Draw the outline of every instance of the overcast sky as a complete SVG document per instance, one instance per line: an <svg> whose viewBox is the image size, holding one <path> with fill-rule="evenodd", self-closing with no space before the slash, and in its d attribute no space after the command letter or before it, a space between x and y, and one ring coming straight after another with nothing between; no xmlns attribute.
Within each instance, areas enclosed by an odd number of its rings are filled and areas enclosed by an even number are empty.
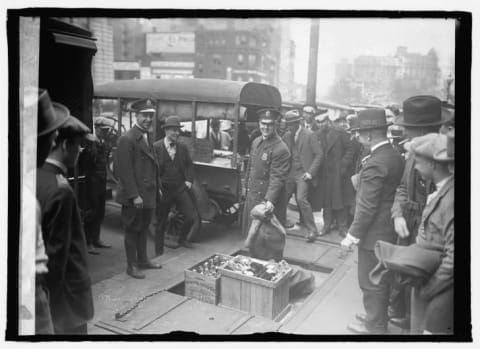
<svg viewBox="0 0 480 349"><path fill-rule="evenodd" d="M397 46L407 46L409 52L425 54L433 47L437 52L441 69L445 69L454 61L455 39L455 21L440 19L389 19L362 18L358 19L320 19L318 70L318 81L317 92L319 96L326 93L333 80L335 63L342 58L353 58L359 55L394 55ZM306 83L307 79L310 19L292 19L291 35L296 45L295 80L300 83Z"/></svg>

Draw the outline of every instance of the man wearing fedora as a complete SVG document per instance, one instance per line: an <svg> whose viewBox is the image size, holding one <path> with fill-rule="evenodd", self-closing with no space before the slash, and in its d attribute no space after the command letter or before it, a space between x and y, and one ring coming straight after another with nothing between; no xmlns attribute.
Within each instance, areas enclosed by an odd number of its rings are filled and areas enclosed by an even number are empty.
<svg viewBox="0 0 480 349"><path fill-rule="evenodd" d="M442 253L441 263L437 269L413 297L419 296L426 304L421 330L426 334L453 334L454 288L454 176L449 165L454 164L454 138L434 133L415 138L406 145L407 150L415 155L415 168L425 180L431 180L435 186L435 191L428 195L416 238L416 244L427 249L438 251Z"/></svg>
<svg viewBox="0 0 480 349"><path fill-rule="evenodd" d="M183 217L183 224L180 231L178 244L187 248L192 248L188 235L191 229L195 219L194 214L196 210L189 191L193 185L194 176L193 163L187 147L185 144L178 142L181 126L179 117L175 115L167 117L162 127L165 133L165 137L154 143L154 147L157 161L159 165L159 182L161 185L162 196L157 206L156 214L157 219L155 248L158 255L163 253L165 231L168 214L174 204Z"/></svg>
<svg viewBox="0 0 480 349"><path fill-rule="evenodd" d="M119 138L115 161L115 173L119 180L116 201L122 205L121 215L125 233L124 241L127 260L127 274L134 278L142 279L146 277L139 269L159 269L162 265L150 261L147 255L147 232L152 219L155 208L158 188L157 181L158 166L151 140L150 130L155 113L154 103L147 99L134 102L131 107L136 111L136 124Z"/></svg>
<svg viewBox="0 0 480 349"><path fill-rule="evenodd" d="M309 193L318 183L317 173L320 167L322 160L322 150L318 141L314 133L300 125L302 118L297 110L290 110L285 115L285 119L287 130L282 139L289 148L291 155L291 164L286 186L287 196L287 201L294 193L301 218L300 220L305 225L307 232L306 236L307 242L313 242L318 234L317 228L315 224L313 213L308 197Z"/></svg>
<svg viewBox="0 0 480 349"><path fill-rule="evenodd" d="M247 189L246 200L243 213L243 222L244 236L248 231L251 221L250 211L257 205L264 202L269 212L273 212L283 226L285 225L286 217L287 200L286 193L286 182L290 167L290 152L287 146L278 135L276 132L276 123L281 115L276 109L265 108L257 111L259 126L261 135L252 142L249 161L246 173L246 187Z"/></svg>
<svg viewBox="0 0 480 349"><path fill-rule="evenodd" d="M43 166L47 157L55 144L55 140L58 135L58 128L62 126L67 120L67 115L61 113L57 116L47 90L41 89L35 89L26 93L24 100L24 108L32 108L36 103L37 109L37 151L36 168L39 169ZM46 253L44 240L41 226L42 222L41 206L35 198L37 205L37 216L35 222L36 227L35 248L35 334L54 334L54 330L51 315L46 277L48 273L48 266L47 268L48 257ZM21 272L22 278L30 273L30 265L24 261L29 259L24 257L30 255L29 251L22 250L22 255ZM29 231L26 227L20 231L22 235L21 241L29 238L23 235ZM33 188L26 185L24 190L34 196ZM23 283L20 288L23 292L27 290ZM40 179L37 175L37 181Z"/></svg>
<svg viewBox="0 0 480 349"><path fill-rule="evenodd" d="M430 179L424 180L415 168L415 157L411 154L405 153L406 162L402 180L396 190L395 197L391 212L395 230L398 235L397 244L404 245L414 244L421 217L421 213L426 203L427 196L434 190L434 185ZM442 124L449 121L448 114L442 114L441 102L437 97L421 95L408 98L403 104L403 114L395 120L395 125L402 127L408 140L430 133L437 133ZM389 314L392 323L405 328L409 328L409 306L410 300L408 291L401 287L394 287L391 296Z"/></svg>
<svg viewBox="0 0 480 349"><path fill-rule="evenodd" d="M392 146L387 138L387 123L384 109L367 109L359 112L358 125L353 131L357 132L359 140L365 148L370 150L370 154L365 160L359 175L359 180L356 199L356 205L354 218L346 236L341 242L342 248L349 249L352 244L358 244L358 275L359 285L363 295L363 302L366 313L357 315L360 322L348 326L349 330L355 333L366 334L380 334L386 332L388 319L387 314L389 291L388 284L374 285L369 278L369 273L377 265L377 259L374 253L375 243L380 240L394 243L396 236L390 216L390 211L394 198L396 188L400 182L404 167L404 161L402 157Z"/></svg>
<svg viewBox="0 0 480 349"><path fill-rule="evenodd" d="M345 202L344 183L350 181L351 173L350 169L354 162L355 151L353 143L350 140L350 135L342 128L335 126L329 118L328 113L316 115L315 120L318 127L316 134L321 146L324 158L321 166L319 170L319 185L312 191L311 202L313 207L323 209L323 215L324 225L320 235L325 235L337 227L340 235L344 237L348 228L347 203Z"/></svg>
<svg viewBox="0 0 480 349"><path fill-rule="evenodd" d="M48 272L45 277L46 285L50 295L50 307L55 334L87 334L87 323L93 316L94 311L90 277L88 271L86 242L81 220L80 213L75 194L67 179L67 169L75 166L80 152L80 145L83 139L94 140L89 128L76 118L70 115L70 111L63 105L53 102L53 106L58 119L66 119L58 130L58 136L52 149L42 168L37 171L37 195L42 211L42 228L48 260Z"/></svg>

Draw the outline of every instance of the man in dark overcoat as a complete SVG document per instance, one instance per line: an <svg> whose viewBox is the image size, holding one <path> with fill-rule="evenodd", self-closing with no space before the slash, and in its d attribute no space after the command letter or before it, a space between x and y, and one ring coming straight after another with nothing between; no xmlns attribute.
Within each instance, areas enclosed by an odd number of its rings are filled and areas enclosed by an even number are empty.
<svg viewBox="0 0 480 349"><path fill-rule="evenodd" d="M368 109L358 113L358 128L354 129L359 134L359 140L365 148L370 149L370 155L365 161L359 175L359 181L356 199L356 206L354 219L345 238L341 243L343 248L349 249L352 244L358 244L358 275L359 285L363 295L363 302L367 315L356 317L362 319L361 323L348 325L348 329L356 333L386 333L388 320L387 313L389 294L389 284L374 285L370 280L369 273L376 265L378 261L374 253L375 243L380 240L392 243L397 239L390 216L390 210L393 203L396 188L400 182L404 167L404 161L402 157L392 146L387 138L387 126L385 111L381 109Z"/></svg>
<svg viewBox="0 0 480 349"><path fill-rule="evenodd" d="M147 232L152 219L155 208L158 188L157 183L158 166L151 141L152 137L150 131L155 111L153 103L149 100L140 100L132 103L132 109L137 111L135 125L119 138L115 161L115 173L119 180L116 201L122 205L121 215L125 233L125 248L127 260L127 274L134 278L144 279L145 275L139 269L158 269L162 266L149 260L147 254Z"/></svg>
<svg viewBox="0 0 480 349"><path fill-rule="evenodd" d="M87 247L76 197L74 192L67 179L67 168L74 167L78 159L82 138L88 138L93 139L89 129L75 117L71 116L69 111L64 105L53 102L55 113L67 119L58 130L59 133L54 146L43 166L37 172L37 195L42 211L42 228L48 260L48 272L45 278L50 298L50 307L55 334L87 334L87 322L93 317L94 309L91 288L91 280L88 272L87 257Z"/></svg>
<svg viewBox="0 0 480 349"><path fill-rule="evenodd" d="M328 233L333 229L335 222L340 234L344 236L348 228L347 219L346 203L344 200L344 191L343 184L352 176L348 170L354 162L354 150L353 145L350 141L350 136L345 130L334 126L327 113L315 116L318 127L317 136L322 147L324 158L322 165L319 171L319 184L314 192L312 196L312 204L323 209L324 226L320 234L323 235Z"/></svg>
<svg viewBox="0 0 480 349"><path fill-rule="evenodd" d="M402 245L409 245L415 242L421 215L426 203L427 196L435 190L434 183L430 180L424 180L415 168L415 158L413 154L405 153L406 162L404 172L400 183L396 190L394 203L391 210L391 214L395 230L398 235L397 244ZM408 140L430 133L438 133L439 129L443 123L448 122L448 118L444 118L441 107L441 102L436 96L422 96L409 97L403 104L403 115L395 119L395 124L403 128ZM389 316L395 325L405 328L409 328L409 291L405 292L403 287L396 287L392 290Z"/></svg>
<svg viewBox="0 0 480 349"><path fill-rule="evenodd" d="M264 201L270 211L273 211L275 215L279 220L282 225L285 225L287 201L286 192L286 182L290 167L290 153L287 146L278 135L275 130L276 126L276 122L280 116L280 112L274 109L261 109L257 111L259 125L261 136L257 137L252 143L249 162L246 173L246 202L244 208L242 228L245 236L249 228L251 221L250 212L254 206Z"/></svg>
<svg viewBox="0 0 480 349"><path fill-rule="evenodd" d="M416 244L427 249L439 251L442 255L440 265L425 283L417 288L419 292L415 292L414 297L420 297L425 303L425 310L420 330L425 334L454 334L453 316L454 312L454 176L449 165L454 163L454 138L435 133L431 133L414 139L405 145L407 149L415 158L415 168L425 180L433 181L436 189L427 197L426 204L422 214L416 238Z"/></svg>
<svg viewBox="0 0 480 349"><path fill-rule="evenodd" d="M290 110L285 115L285 119L287 130L282 139L289 148L291 155L291 163L289 175L287 181L287 201L294 193L302 222L306 228L307 232L306 236L307 242L313 242L318 234L317 228L315 224L312 208L308 199L309 192L318 184L318 180L317 173L320 167L323 156L322 150L317 138L313 132L305 128L300 125L302 119L297 110Z"/></svg>
<svg viewBox="0 0 480 349"><path fill-rule="evenodd" d="M173 115L166 118L165 122L162 126L165 133L165 137L154 143L155 154L159 165L159 183L161 183L161 188L162 196L157 205L156 215L157 219L155 248L157 254L163 254L165 232L168 215L174 204L183 217L183 222L179 236L178 245L189 248L193 247L188 240L188 235L194 222L196 209L194 205L190 191L194 178L194 173L193 162L186 145L178 141L181 127L180 120L178 116Z"/></svg>

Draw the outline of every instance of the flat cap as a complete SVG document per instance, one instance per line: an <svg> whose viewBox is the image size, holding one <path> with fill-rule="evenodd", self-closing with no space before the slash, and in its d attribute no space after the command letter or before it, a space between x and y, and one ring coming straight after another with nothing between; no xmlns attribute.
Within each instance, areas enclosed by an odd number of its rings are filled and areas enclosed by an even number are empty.
<svg viewBox="0 0 480 349"><path fill-rule="evenodd" d="M299 110L293 109L286 112L284 118L285 119L285 123L288 124L292 123L299 122L304 119L303 118L298 111Z"/></svg>
<svg viewBox="0 0 480 349"><path fill-rule="evenodd" d="M446 149L447 143L447 136L442 134L434 133L430 133L428 134L414 138L409 142L406 143L404 147L407 151L414 153L416 155L422 156L429 159L437 161L434 156L438 153Z"/></svg>

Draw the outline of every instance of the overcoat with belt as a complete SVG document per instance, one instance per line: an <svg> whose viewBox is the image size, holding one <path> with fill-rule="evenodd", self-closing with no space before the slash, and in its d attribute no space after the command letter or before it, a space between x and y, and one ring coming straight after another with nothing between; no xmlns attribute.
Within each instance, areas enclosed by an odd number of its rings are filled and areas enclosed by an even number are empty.
<svg viewBox="0 0 480 349"><path fill-rule="evenodd" d="M368 250L373 251L376 241L380 240L394 243L396 240L396 235L391 218L390 212L393 202L396 188L400 182L403 173L404 165L404 158L388 143L377 147L366 161L360 172L360 178L357 192L354 219L349 229L349 233L360 240L358 247Z"/></svg>
<svg viewBox="0 0 480 349"><path fill-rule="evenodd" d="M421 290L421 294L425 299L429 299L453 285L454 277L454 176L451 176L433 199L426 205L422 215L422 219L419 228L416 243L420 246L442 252L442 261L438 268Z"/></svg>
<svg viewBox="0 0 480 349"><path fill-rule="evenodd" d="M119 178L116 201L124 206L133 207L133 199L139 196L143 199L143 208L155 208L158 183L158 166L152 145L148 146L143 133L136 125L119 138L114 167L116 176Z"/></svg>
<svg viewBox="0 0 480 349"><path fill-rule="evenodd" d="M351 177L347 174L349 166L354 162L355 151L351 142L349 134L344 130L336 126L332 126L326 134L317 131L316 134L322 146L323 154L324 158L318 174L319 179L319 183L312 192L310 199L313 211L320 211L323 207L334 209L341 209L345 206L343 190L343 183Z"/></svg>
<svg viewBox="0 0 480 349"><path fill-rule="evenodd" d="M286 191L286 181L290 168L290 152L287 146L276 133L271 137L264 140L261 136L256 138L252 143L249 161L246 174L246 201L243 213L243 230L246 235L251 222L250 211L256 205L266 200L270 201L274 206L274 213L282 224L285 225L287 204Z"/></svg>
<svg viewBox="0 0 480 349"><path fill-rule="evenodd" d="M91 280L88 272L86 238L83 229L79 210L74 192L61 169L53 164L45 163L43 167L37 171L37 197L42 209L42 217L41 222L46 251L48 256L48 272L46 276L46 284L50 294L50 306L55 333L65 333L64 331L86 324L94 315L94 308L91 287Z"/></svg>
<svg viewBox="0 0 480 349"><path fill-rule="evenodd" d="M304 173L307 172L312 176L311 184L315 187L318 183L318 177L317 175L323 159L323 154L321 146L315 134L311 131L302 127L299 132L297 142L298 152ZM289 149L292 149L294 145L294 135L291 131L287 131L282 138Z"/></svg>

